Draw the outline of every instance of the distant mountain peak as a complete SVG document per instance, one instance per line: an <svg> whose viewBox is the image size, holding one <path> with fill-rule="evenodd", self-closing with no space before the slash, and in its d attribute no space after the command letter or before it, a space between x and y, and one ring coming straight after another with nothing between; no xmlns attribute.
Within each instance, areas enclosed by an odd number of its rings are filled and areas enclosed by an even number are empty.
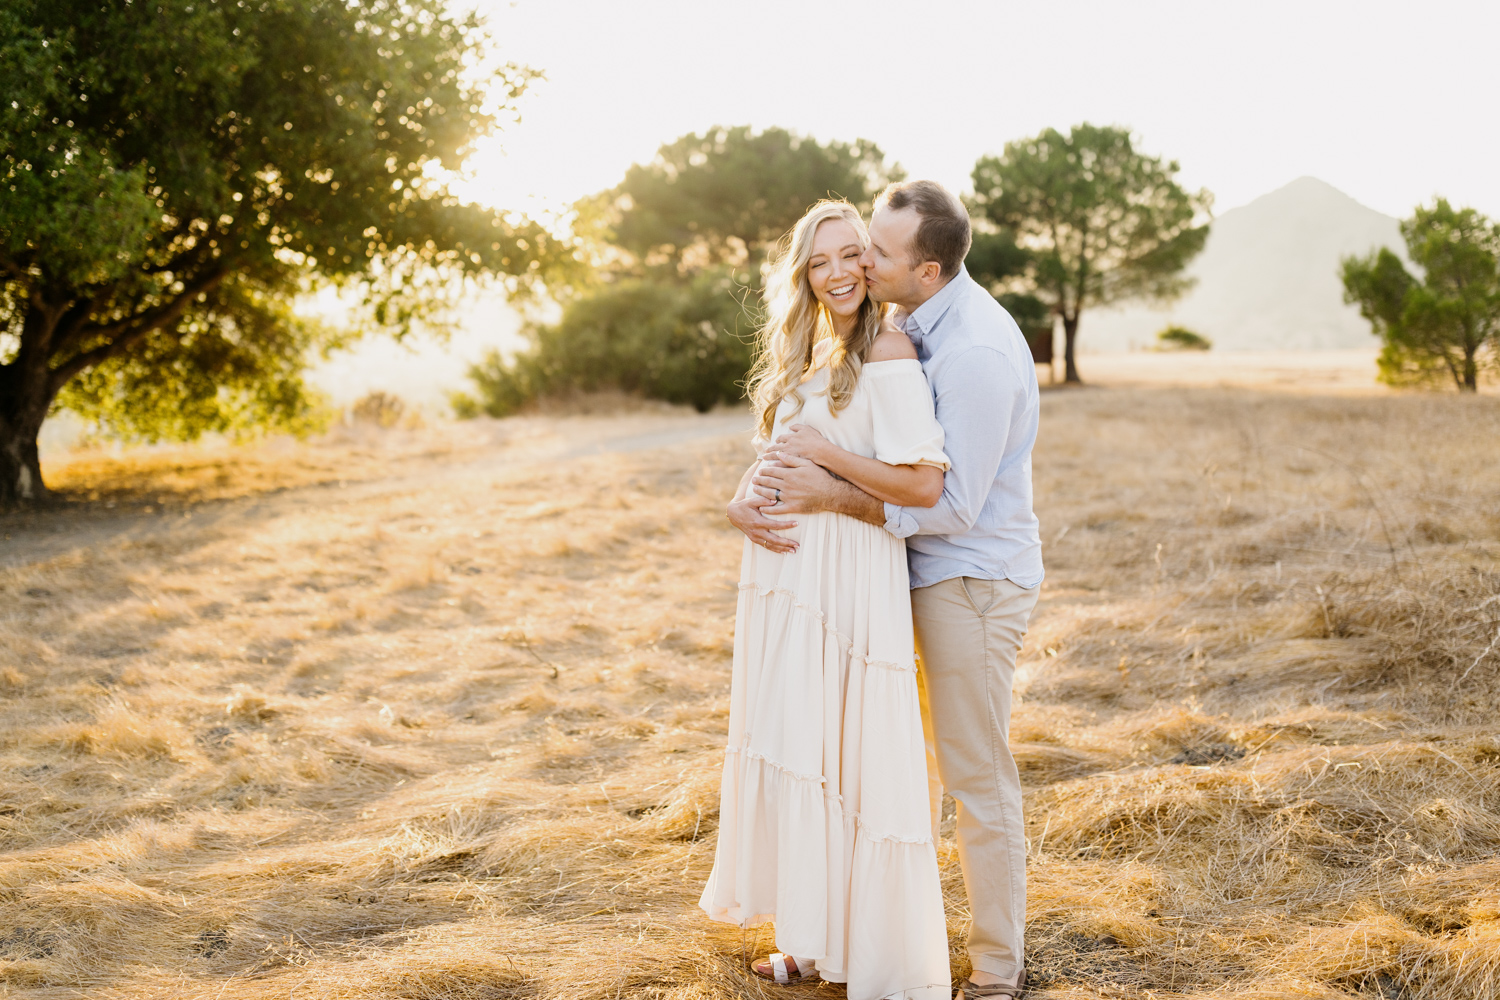
<svg viewBox="0 0 1500 1000"><path fill-rule="evenodd" d="M1346 198L1350 197L1329 183L1311 175L1303 175L1275 190L1271 194L1281 191L1305 188L1322 190Z"/></svg>
<svg viewBox="0 0 1500 1000"><path fill-rule="evenodd" d="M1170 322L1184 325L1209 338L1222 350L1313 349L1368 347L1378 343L1355 307L1345 304L1339 270L1342 257L1366 253L1381 245L1405 254L1397 220L1367 207L1323 180L1305 175L1215 218L1204 250L1189 266L1188 273L1197 283L1178 303L1159 308L1136 303L1117 310L1100 310L1083 319L1082 343L1091 351L1153 345L1156 333Z"/></svg>
<svg viewBox="0 0 1500 1000"><path fill-rule="evenodd" d="M1303 175L1243 205L1225 212L1225 216L1243 209L1257 208L1261 210L1281 210L1289 206L1304 210L1313 206L1324 206L1377 214L1385 218L1391 218L1364 205L1346 193L1325 181L1309 175Z"/></svg>

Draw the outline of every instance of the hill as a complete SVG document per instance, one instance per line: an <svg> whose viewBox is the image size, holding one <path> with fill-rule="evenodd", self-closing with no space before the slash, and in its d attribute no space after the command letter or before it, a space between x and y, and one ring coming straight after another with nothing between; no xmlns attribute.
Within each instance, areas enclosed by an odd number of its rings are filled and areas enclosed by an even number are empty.
<svg viewBox="0 0 1500 1000"><path fill-rule="evenodd" d="M1377 342L1355 307L1344 304L1338 273L1340 257L1387 245L1405 254L1397 220L1362 205L1323 181L1306 176L1215 219L1205 250L1188 270L1199 281L1194 289L1171 308L1154 309L1137 306L1084 313L1080 329L1081 351L1122 350L1154 344L1156 333L1170 322L1182 324L1209 337L1220 350L1314 350L1374 347Z"/></svg>

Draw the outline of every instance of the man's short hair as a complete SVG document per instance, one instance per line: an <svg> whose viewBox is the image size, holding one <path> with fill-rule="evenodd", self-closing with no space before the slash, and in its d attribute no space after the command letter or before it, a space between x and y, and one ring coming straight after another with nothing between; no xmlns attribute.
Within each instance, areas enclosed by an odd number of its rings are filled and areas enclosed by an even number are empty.
<svg viewBox="0 0 1500 1000"><path fill-rule="evenodd" d="M939 183L928 179L894 183L886 187L877 198L877 203L896 210L911 208L918 214L920 221L908 252L912 255L914 268L928 261L939 262L943 278L950 278L957 274L971 246L972 238L970 219L961 202Z"/></svg>

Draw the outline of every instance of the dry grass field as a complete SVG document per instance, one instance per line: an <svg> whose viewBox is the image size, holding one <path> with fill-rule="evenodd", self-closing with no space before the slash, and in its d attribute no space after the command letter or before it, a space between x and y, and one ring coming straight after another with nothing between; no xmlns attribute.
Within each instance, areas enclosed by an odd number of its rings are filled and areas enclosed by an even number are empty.
<svg viewBox="0 0 1500 1000"><path fill-rule="evenodd" d="M1369 395L1388 394L1390 390L1376 381L1378 349L1373 348L1352 350L1240 352L1212 351L1142 351L1080 355L1078 363L1083 378L1092 384L1111 386L1226 386L1323 395ZM1045 367L1040 369L1040 379L1045 385L1052 373Z"/></svg>
<svg viewBox="0 0 1500 1000"><path fill-rule="evenodd" d="M280 450L169 452L86 459L53 474L77 499L65 511L0 518L0 997L38 998L750 998L785 994L752 980L743 961L772 937L708 924L693 906L712 857L739 545L721 507L749 456L741 416L646 412L364 434ZM1012 741L1028 785L1032 995L1037 998L1500 998L1500 462L1500 402L1488 397L1288 395L1248 389L1108 388L1047 393L1035 471L1049 576L1023 659ZM958 972L964 911L951 839L942 846ZM838 998L839 987L810 984L790 994Z"/></svg>

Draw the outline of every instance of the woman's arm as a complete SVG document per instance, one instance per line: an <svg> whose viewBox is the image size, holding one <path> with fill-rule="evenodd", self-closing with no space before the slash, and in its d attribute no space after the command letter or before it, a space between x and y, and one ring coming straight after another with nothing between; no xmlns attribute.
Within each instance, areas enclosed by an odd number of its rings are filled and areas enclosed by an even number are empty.
<svg viewBox="0 0 1500 1000"><path fill-rule="evenodd" d="M892 465L847 451L831 443L812 427L799 424L791 426L768 450L767 457L779 457L780 453L790 454L812 461L878 499L898 506L933 507L942 496L944 471L940 468L924 465Z"/></svg>
<svg viewBox="0 0 1500 1000"><path fill-rule="evenodd" d="M747 468L740 481L731 502L738 502L745 499L753 474L759 463L759 458Z"/></svg>

